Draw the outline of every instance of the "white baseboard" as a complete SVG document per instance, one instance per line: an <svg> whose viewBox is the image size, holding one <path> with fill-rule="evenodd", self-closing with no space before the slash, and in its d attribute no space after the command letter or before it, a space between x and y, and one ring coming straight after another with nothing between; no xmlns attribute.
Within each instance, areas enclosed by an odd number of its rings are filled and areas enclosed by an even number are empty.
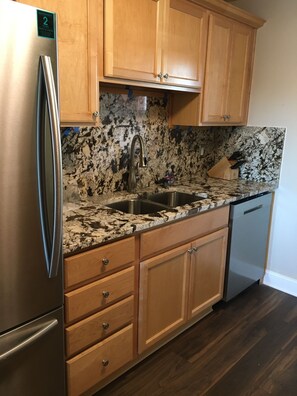
<svg viewBox="0 0 297 396"><path fill-rule="evenodd" d="M266 270L265 275L263 280L263 284L284 292L294 296L297 296L297 280L280 274L272 271Z"/></svg>

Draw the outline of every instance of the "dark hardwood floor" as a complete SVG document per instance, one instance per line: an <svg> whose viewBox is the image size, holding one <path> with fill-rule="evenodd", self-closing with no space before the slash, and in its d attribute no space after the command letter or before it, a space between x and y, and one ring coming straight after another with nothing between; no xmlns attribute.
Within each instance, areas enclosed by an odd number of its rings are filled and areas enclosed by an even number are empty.
<svg viewBox="0 0 297 396"><path fill-rule="evenodd" d="M96 394L96 396L155 396L159 395L174 396L192 396L196 395L219 396L239 396L244 395L265 396L269 395L286 396L297 396L297 298L262 285L254 285L229 303L220 303L215 306L214 312L166 345L135 367Z"/></svg>

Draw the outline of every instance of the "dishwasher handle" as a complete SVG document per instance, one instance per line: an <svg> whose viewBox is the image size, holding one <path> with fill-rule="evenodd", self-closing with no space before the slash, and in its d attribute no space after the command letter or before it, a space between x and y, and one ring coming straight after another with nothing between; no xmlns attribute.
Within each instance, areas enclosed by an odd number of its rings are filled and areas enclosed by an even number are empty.
<svg viewBox="0 0 297 396"><path fill-rule="evenodd" d="M241 200L231 203L230 207L230 211L229 222L231 222L236 219L241 217L245 217L250 214L252 216L253 213L256 216L260 216L260 214L270 210L272 201L272 193L268 193L260 196L250 197L249 199Z"/></svg>
<svg viewBox="0 0 297 396"><path fill-rule="evenodd" d="M263 206L262 204L260 205L259 205L250 209L247 210L242 213L245 215L255 211L259 210L264 207Z"/></svg>

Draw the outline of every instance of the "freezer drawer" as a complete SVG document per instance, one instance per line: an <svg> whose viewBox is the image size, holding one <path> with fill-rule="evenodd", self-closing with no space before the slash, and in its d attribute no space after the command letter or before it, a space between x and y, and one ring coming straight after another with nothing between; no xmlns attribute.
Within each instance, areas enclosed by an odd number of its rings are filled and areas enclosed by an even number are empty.
<svg viewBox="0 0 297 396"><path fill-rule="evenodd" d="M64 373L63 318L63 310L60 308L12 331L5 333L0 336L0 395L11 396L21 395L24 396L65 396Z"/></svg>

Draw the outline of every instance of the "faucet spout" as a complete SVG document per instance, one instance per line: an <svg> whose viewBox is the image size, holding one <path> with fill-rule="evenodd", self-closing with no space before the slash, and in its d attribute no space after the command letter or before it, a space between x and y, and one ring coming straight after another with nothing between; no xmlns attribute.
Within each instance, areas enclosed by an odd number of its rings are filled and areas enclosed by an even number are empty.
<svg viewBox="0 0 297 396"><path fill-rule="evenodd" d="M139 167L143 168L147 166L147 160L146 149L145 144L143 138L139 135L138 134L133 137L131 145L130 160L129 168L128 189L129 192L135 192L136 190L138 171ZM136 144L137 140L139 142L140 150L140 156L139 163L135 163L135 154Z"/></svg>

